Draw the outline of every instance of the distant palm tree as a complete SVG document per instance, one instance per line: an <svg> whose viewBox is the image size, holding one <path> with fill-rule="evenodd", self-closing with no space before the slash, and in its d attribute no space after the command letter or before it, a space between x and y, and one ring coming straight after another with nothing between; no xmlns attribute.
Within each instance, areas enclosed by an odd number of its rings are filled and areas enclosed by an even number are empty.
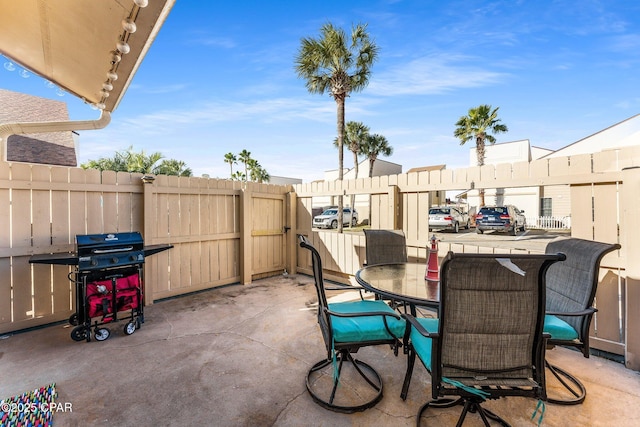
<svg viewBox="0 0 640 427"><path fill-rule="evenodd" d="M97 160L90 160L80 166L84 169L97 169L102 171L109 170L119 172L171 175L189 176L193 175L191 169L187 168L185 162L172 159L163 160L158 166L157 164L163 157L161 153L156 152L146 156L144 150L138 153L133 151L133 147L131 145L127 150L115 153L114 157L110 158L101 158Z"/></svg>
<svg viewBox="0 0 640 427"><path fill-rule="evenodd" d="M344 144L353 154L354 160L354 164L355 178L358 178L359 168L358 156L361 155L362 146L366 143L369 133L370 128L361 122L351 121L347 122L345 127ZM339 147L339 142L337 137L334 141L334 146Z"/></svg>
<svg viewBox="0 0 640 427"><path fill-rule="evenodd" d="M478 166L483 166L485 159L485 145L486 141L493 145L496 141L495 137L488 133L496 134L509 131L507 126L500 123L501 120L497 118L498 107L492 110L490 105L481 105L477 107L469 109L467 116L462 116L455 124L456 128L453 135L460 140L460 145L463 145L474 138L476 145L477 162ZM485 206L484 188L479 190L480 200L480 206Z"/></svg>
<svg viewBox="0 0 640 427"><path fill-rule="evenodd" d="M269 182L270 176L264 168L255 160L251 159L249 163L249 172L251 180L260 183L265 182Z"/></svg>
<svg viewBox="0 0 640 427"><path fill-rule="evenodd" d="M188 177L192 176L192 171L190 168L186 167L186 163L184 161L180 161L173 159L163 160L158 166L153 169L152 173L158 175L166 175L183 176Z"/></svg>
<svg viewBox="0 0 640 427"><path fill-rule="evenodd" d="M370 128L361 122L350 121L346 123L345 129L344 144L353 154L354 162L355 179L358 179L359 167L358 157L361 153L362 147L365 144L368 137ZM355 206L355 194L351 194L350 199L350 205L353 209ZM337 137L334 141L334 146L339 147L339 142ZM352 222L349 222L349 227L352 228Z"/></svg>
<svg viewBox="0 0 640 427"><path fill-rule="evenodd" d="M390 156L393 152L393 147L389 145L388 140L383 136L379 134L368 135L365 143L362 145L361 152L369 161L369 178L373 177L374 164L379 155ZM369 224L371 224L371 220L372 200L371 195L369 195Z"/></svg>
<svg viewBox="0 0 640 427"><path fill-rule="evenodd" d="M373 177L373 170L374 164L377 159L379 155L390 156L393 152L393 147L390 146L387 139L383 136L378 134L373 134L368 137L366 143L362 147L362 154L368 158L369 162L369 177Z"/></svg>
<svg viewBox="0 0 640 427"><path fill-rule="evenodd" d="M230 152L224 155L224 161L230 165L230 176L234 177L233 176L233 165L236 164L237 164L237 159L235 155L232 153Z"/></svg>
<svg viewBox="0 0 640 427"><path fill-rule="evenodd" d="M364 89L368 84L372 65L377 60L378 47L370 38L366 30L366 25L359 24L352 27L350 40L343 30L335 27L330 22L322 26L320 39L303 38L295 61L298 77L306 79L306 86L309 92L321 94L328 92L334 99L337 105L337 128L339 159L338 172L338 179L343 180L343 150L345 119L345 101L351 92L358 92ZM343 198L338 196L338 233L343 231Z"/></svg>
<svg viewBox="0 0 640 427"><path fill-rule="evenodd" d="M249 169L249 163L252 159L251 158L251 153L245 149L244 149L239 153L238 158L238 160L244 164L244 170L245 168L244 174L245 180L248 178L249 174L248 175Z"/></svg>

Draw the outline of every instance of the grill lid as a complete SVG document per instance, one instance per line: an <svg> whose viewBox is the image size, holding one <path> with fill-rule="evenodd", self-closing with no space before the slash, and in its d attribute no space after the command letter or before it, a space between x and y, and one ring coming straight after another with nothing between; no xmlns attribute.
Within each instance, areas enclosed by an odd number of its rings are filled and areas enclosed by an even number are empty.
<svg viewBox="0 0 640 427"><path fill-rule="evenodd" d="M125 251L142 250L144 243L140 232L126 232L124 233L94 234L86 235L77 235L76 238L78 256L84 256L94 254L100 254Z"/></svg>

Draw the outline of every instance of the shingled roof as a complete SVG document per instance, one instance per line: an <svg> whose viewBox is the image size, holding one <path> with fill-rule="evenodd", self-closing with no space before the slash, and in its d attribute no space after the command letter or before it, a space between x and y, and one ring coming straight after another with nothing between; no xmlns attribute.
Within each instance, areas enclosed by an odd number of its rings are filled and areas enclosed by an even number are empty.
<svg viewBox="0 0 640 427"><path fill-rule="evenodd" d="M20 135L11 135L7 140L7 161L14 162L22 162L66 166L77 166L74 138L71 131ZM69 117L66 104L63 102L0 89L0 123L33 122L60 121L68 121Z"/></svg>

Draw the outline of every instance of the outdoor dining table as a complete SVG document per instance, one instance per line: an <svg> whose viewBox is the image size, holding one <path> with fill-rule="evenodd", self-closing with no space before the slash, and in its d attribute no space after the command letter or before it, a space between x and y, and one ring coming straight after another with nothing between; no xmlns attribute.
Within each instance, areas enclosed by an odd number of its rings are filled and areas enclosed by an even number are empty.
<svg viewBox="0 0 640 427"><path fill-rule="evenodd" d="M364 267L355 273L356 281L366 290L377 294L384 298L403 303L409 306L412 315L416 315L416 307L420 306L438 310L439 304L439 282L425 279L426 263L421 263L408 262L402 263L378 264Z"/></svg>

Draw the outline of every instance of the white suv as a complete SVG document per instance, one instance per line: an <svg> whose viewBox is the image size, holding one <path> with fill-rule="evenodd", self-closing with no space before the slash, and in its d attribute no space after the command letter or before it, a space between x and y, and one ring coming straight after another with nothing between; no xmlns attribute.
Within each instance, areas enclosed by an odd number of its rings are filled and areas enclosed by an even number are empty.
<svg viewBox="0 0 640 427"><path fill-rule="evenodd" d="M335 229L338 228L338 208L329 208L319 215L313 218L313 227L322 228L331 228ZM344 225L348 225L350 222L353 227L357 226L358 219L358 215L357 211L347 207L343 209L343 221Z"/></svg>

